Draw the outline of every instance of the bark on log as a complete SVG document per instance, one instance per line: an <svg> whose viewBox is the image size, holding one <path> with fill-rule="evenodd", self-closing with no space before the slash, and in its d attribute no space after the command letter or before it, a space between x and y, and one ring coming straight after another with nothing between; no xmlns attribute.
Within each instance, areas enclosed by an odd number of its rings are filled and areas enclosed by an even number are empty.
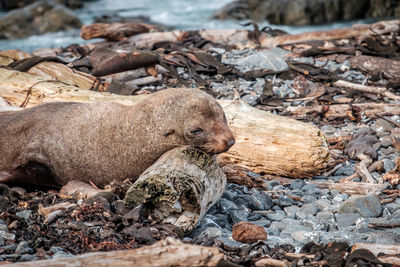
<svg viewBox="0 0 400 267"><path fill-rule="evenodd" d="M272 174L297 178L311 177L322 172L327 165L329 150L324 134L317 128L309 124L284 117L271 114L265 111L250 107L244 104L230 101L219 101L231 123L231 128L236 136L236 144L228 153L220 155L229 158L237 163L245 164L252 170L256 172L262 171ZM24 73L0 68L0 95L14 106L31 107L45 102L66 101L88 102L101 101L111 101L129 105L135 104L146 96L125 96L84 90L55 81L51 81Z"/></svg>
<svg viewBox="0 0 400 267"><path fill-rule="evenodd" d="M30 262L2 265L9 267L28 267L32 266L41 267L49 266L56 267L68 267L72 266L77 267L95 266L98 267L117 266L121 267L130 266L150 266L154 267L163 266L236 266L224 260L224 255L215 247L207 247L195 245L185 244L178 240L168 237L164 240L162 240L153 245L131 250L126 250L103 252L90 253L84 254L70 258L36 261L34 263Z"/></svg>
<svg viewBox="0 0 400 267"><path fill-rule="evenodd" d="M152 208L150 212L151 219L173 224L181 229L186 233L191 231L203 217L209 208L217 202L221 197L226 185L226 177L216 162L214 157L196 148L184 146L176 148L169 151L164 154L137 179L127 192L124 201L129 206L134 207L140 204L151 204Z"/></svg>

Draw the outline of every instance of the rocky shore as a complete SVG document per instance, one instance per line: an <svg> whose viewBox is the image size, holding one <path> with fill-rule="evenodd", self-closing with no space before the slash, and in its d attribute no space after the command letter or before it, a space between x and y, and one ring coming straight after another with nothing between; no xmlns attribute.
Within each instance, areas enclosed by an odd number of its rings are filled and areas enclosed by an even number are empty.
<svg viewBox="0 0 400 267"><path fill-rule="evenodd" d="M220 200L210 209L196 228L186 237L177 226L148 220L139 206L133 210L126 209L123 200L126 185L112 184L110 192L102 192L88 198L78 194L68 195L61 191L48 190L30 191L17 187L0 186L0 260L10 263L46 259L63 259L87 252L143 247L171 235L186 243L217 247L231 263L247 266L266 266L275 260L275 266L358 266L364 264L371 266L384 266L385 258L371 245L396 247L400 240L400 106L399 21L385 21L362 28L350 28L342 31L340 36L335 32L316 33L322 40L304 35L290 36L278 31L260 32L257 27L252 31L227 31L157 32L156 28L141 24L116 24L105 38L109 40L86 45L71 45L64 48L35 50L32 54L11 50L0 51L0 64L9 71L23 72L76 87L76 91L102 91L116 95L147 94L170 87L187 86L204 90L218 99L237 99L259 109L300 120L317 126L323 131L329 144L331 161L325 172L307 179L283 177L238 164L221 164L229 182ZM50 95L35 96L35 86L24 88L26 96L23 103L6 92L7 78L0 81L0 94L8 104L25 108L31 102L47 99ZM89 80L88 89L76 78ZM277 45L267 46L272 41Z"/></svg>

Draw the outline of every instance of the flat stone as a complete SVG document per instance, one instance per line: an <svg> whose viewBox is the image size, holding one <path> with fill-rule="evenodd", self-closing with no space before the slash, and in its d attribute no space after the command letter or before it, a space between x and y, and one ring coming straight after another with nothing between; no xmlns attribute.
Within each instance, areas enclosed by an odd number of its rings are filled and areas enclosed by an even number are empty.
<svg viewBox="0 0 400 267"><path fill-rule="evenodd" d="M229 211L229 217L230 217L233 224L235 224L239 222L246 221L248 220L249 212L241 209L234 209Z"/></svg>
<svg viewBox="0 0 400 267"><path fill-rule="evenodd" d="M312 203L308 204L305 204L300 208L298 212L296 212L296 218L300 219L304 219L308 217L310 215L315 215L319 210L318 206L316 204Z"/></svg>
<svg viewBox="0 0 400 267"><path fill-rule="evenodd" d="M244 57L240 58L233 62L237 67L243 71L248 71L255 70L266 69L274 71L285 71L289 69L289 68L283 56L288 52L280 48L274 48L269 50L258 52L254 54Z"/></svg>
<svg viewBox="0 0 400 267"><path fill-rule="evenodd" d="M266 213L266 218L272 221L277 221L281 220L285 217L286 213L280 210L277 211L273 213L267 214Z"/></svg>
<svg viewBox="0 0 400 267"><path fill-rule="evenodd" d="M205 238L212 239L214 239L223 235L223 231L219 228L215 227L208 227L199 235Z"/></svg>
<svg viewBox="0 0 400 267"><path fill-rule="evenodd" d="M52 259L62 259L74 257L75 256L64 251L57 251L52 257Z"/></svg>
<svg viewBox="0 0 400 267"><path fill-rule="evenodd" d="M392 145L392 143L391 136L384 136L379 139L380 143L380 146L386 148Z"/></svg>
<svg viewBox="0 0 400 267"><path fill-rule="evenodd" d="M337 214L336 217L337 224L338 228L341 228L355 225L356 221L360 218L360 214L358 213L343 213L341 214Z"/></svg>
<svg viewBox="0 0 400 267"><path fill-rule="evenodd" d="M232 238L237 241L239 242L251 244L260 240L266 240L268 235L264 228L264 227L247 222L240 222L236 224L235 224L232 229Z"/></svg>
<svg viewBox="0 0 400 267"><path fill-rule="evenodd" d="M19 242L15 250L15 253L20 254L32 254L34 253L34 249L30 247L29 243L25 241L20 241L22 242Z"/></svg>
<svg viewBox="0 0 400 267"><path fill-rule="evenodd" d="M322 234L322 232L318 231L310 231L298 230L300 231L293 232L291 235L292 238L296 241L303 244L311 242L318 243Z"/></svg>
<svg viewBox="0 0 400 267"><path fill-rule="evenodd" d="M37 255L28 254L24 254L19 257L19 261L24 262L36 260L39 259L35 256Z"/></svg>
<svg viewBox="0 0 400 267"><path fill-rule="evenodd" d="M318 210L330 210L334 209L334 206L333 206L331 201L327 199L320 199L316 200L313 204L315 204L318 208Z"/></svg>
<svg viewBox="0 0 400 267"><path fill-rule="evenodd" d="M238 251L244 244L242 243L229 238L223 237L219 237L215 239L215 240L223 245L223 249L230 251Z"/></svg>
<svg viewBox="0 0 400 267"><path fill-rule="evenodd" d="M399 209L400 208L400 204L399 204L395 202L391 202L393 203L389 203L385 205L386 208L392 213L393 213Z"/></svg>
<svg viewBox="0 0 400 267"><path fill-rule="evenodd" d="M386 231L380 231L374 230L374 231L370 233L368 239L367 237L367 242L382 244L395 245L396 245L400 244L400 235L392 232Z"/></svg>
<svg viewBox="0 0 400 267"><path fill-rule="evenodd" d="M378 197L374 194L370 194L365 196L358 196L352 197L340 204L338 211L340 213L359 213L361 216L366 218L371 217L375 218L381 215L382 211L382 206Z"/></svg>
<svg viewBox="0 0 400 267"><path fill-rule="evenodd" d="M333 223L335 222L335 218L334 214L330 211L324 210L325 211L321 211L316 214L316 218L321 220L325 220L324 221Z"/></svg>
<svg viewBox="0 0 400 267"><path fill-rule="evenodd" d="M282 207L287 207L292 205L296 202L294 200L284 195L281 195L279 198L279 205Z"/></svg>
<svg viewBox="0 0 400 267"><path fill-rule="evenodd" d="M217 205L222 213L226 213L232 210L238 209L238 206L233 202L227 199L223 198L221 198L217 204Z"/></svg>
<svg viewBox="0 0 400 267"><path fill-rule="evenodd" d="M32 210L23 210L25 211L16 212L16 216L19 218L23 219L28 220L31 214L32 214Z"/></svg>
<svg viewBox="0 0 400 267"><path fill-rule="evenodd" d="M290 189L294 190L295 189L302 189L306 184L304 180L300 179L298 179L294 180L294 181L290 183Z"/></svg>
<svg viewBox="0 0 400 267"><path fill-rule="evenodd" d="M296 213L301 209L297 206L288 206L290 207L285 207L284 210L288 218L290 218L295 219L296 217Z"/></svg>
<svg viewBox="0 0 400 267"><path fill-rule="evenodd" d="M377 132L390 132L393 128L392 124L385 120L381 118L378 118L375 122L371 127L371 128Z"/></svg>
<svg viewBox="0 0 400 267"><path fill-rule="evenodd" d="M263 219L259 219L261 220L252 221L251 223L255 224L253 225L258 225L264 227L269 227L271 225L271 221L269 220Z"/></svg>
<svg viewBox="0 0 400 267"><path fill-rule="evenodd" d="M244 96L241 99L247 103L248 105L252 106L256 106L259 102L259 96L257 95L248 94Z"/></svg>
<svg viewBox="0 0 400 267"><path fill-rule="evenodd" d="M280 236L283 236L288 235L286 236L291 236L292 233L299 231L303 231L307 232L312 231L312 229L299 224L293 224L289 225L285 225L287 226L280 232ZM293 236L292 237L293 239Z"/></svg>

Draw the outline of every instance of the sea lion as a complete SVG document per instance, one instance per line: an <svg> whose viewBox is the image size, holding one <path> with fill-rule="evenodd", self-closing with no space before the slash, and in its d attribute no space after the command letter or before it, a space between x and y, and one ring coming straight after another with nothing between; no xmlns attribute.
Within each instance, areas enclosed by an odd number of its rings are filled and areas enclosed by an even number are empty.
<svg viewBox="0 0 400 267"><path fill-rule="evenodd" d="M136 178L165 152L175 147L183 145L192 145L214 154L225 152L234 144L235 140L228 126L223 110L216 100L207 94L199 90L183 88L176 88L163 90L153 94L133 106L127 106L116 103L91 103L59 102L43 104L29 109L0 113L0 183L31 184L58 188L71 180L91 181L100 187L114 180L123 180L127 178Z"/></svg>

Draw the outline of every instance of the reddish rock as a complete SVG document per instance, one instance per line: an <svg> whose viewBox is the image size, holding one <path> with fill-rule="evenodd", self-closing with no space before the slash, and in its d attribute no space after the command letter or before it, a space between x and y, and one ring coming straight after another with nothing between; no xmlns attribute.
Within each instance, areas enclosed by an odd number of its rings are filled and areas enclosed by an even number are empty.
<svg viewBox="0 0 400 267"><path fill-rule="evenodd" d="M244 243L248 243L249 244L255 242L259 240L266 240L267 238L267 233L263 227L247 222L239 222L234 225L232 231L232 236L234 240Z"/></svg>

